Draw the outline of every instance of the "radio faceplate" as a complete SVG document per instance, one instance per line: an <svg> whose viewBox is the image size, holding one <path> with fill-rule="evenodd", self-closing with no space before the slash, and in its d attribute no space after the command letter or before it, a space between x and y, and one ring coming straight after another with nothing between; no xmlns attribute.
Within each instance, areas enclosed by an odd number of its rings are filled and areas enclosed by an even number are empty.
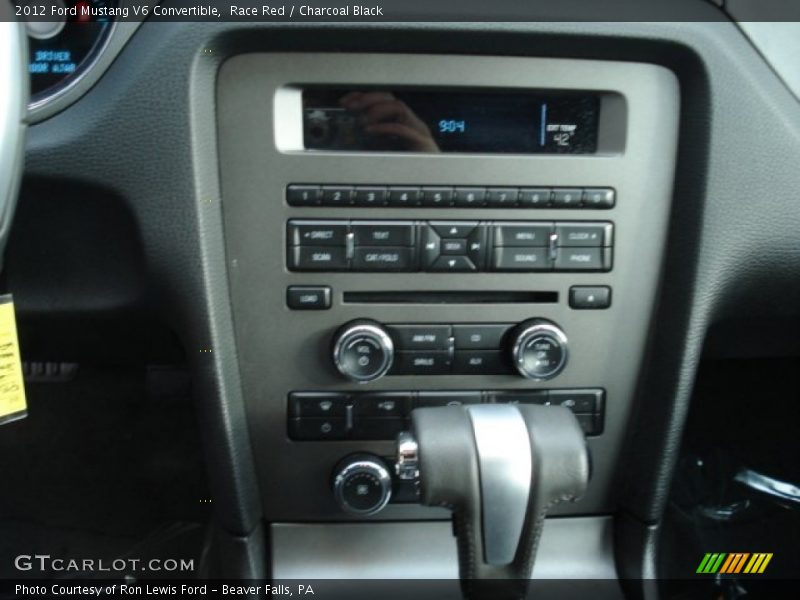
<svg viewBox="0 0 800 600"><path fill-rule="evenodd" d="M556 513L601 513L614 510L614 480L645 348L660 273L674 172L679 94L676 78L662 67L633 63L500 57L316 54L244 54L224 62L218 77L218 125L223 211L238 359L266 518L273 522L348 519L337 507L329 487L331 470L344 455L363 451L385 456L393 454L392 442L384 439L291 440L287 431L290 392L352 393L354 384L340 376L330 357L335 332L347 322L364 319L385 324L518 324L535 318L559 324L569 339L569 366L549 381L530 381L511 373L386 375L357 387L360 394L414 389L422 393L485 390L508 393L584 389L604 389L602 433L588 438L595 473L586 495L579 503L561 508ZM600 100L595 154L500 154L318 151L304 150L301 88L318 85L455 89L483 92L539 90L596 93ZM469 272L397 271L339 271L292 271L286 261L287 249L296 247L291 221L345 221L345 252L353 224L410 222L414 242L399 245L421 253L423 227L436 222L472 222L486 225L486 268ZM614 240L597 248L613 250L613 264L605 269L537 272L491 270L496 224L532 222L556 225L573 222L609 225ZM442 518L446 513L415 506L391 504L373 519ZM516 202L456 202L458 188L512 191ZM420 190L410 206L391 202L391 188ZM311 310L295 310L286 305L289 287L308 298ZM546 202L522 203L522 191L544 189ZM580 205L568 204L555 192L580 189ZM586 201L585 190L600 190L597 206ZM324 189L347 190L342 204ZM291 194L296 185L311 187L305 198Z"/></svg>

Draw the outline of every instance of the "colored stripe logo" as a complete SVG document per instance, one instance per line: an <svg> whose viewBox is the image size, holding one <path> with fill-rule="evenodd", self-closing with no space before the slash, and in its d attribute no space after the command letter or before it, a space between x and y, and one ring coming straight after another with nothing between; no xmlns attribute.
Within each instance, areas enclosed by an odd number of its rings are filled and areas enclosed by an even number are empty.
<svg viewBox="0 0 800 600"><path fill-rule="evenodd" d="M767 566L773 557L773 553L706 553L696 571L699 574L763 574Z"/></svg>

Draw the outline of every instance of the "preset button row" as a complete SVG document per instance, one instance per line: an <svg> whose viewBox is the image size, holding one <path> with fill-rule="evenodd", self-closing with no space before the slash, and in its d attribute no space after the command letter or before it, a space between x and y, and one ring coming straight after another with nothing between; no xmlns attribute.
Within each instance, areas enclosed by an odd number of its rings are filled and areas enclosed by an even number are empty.
<svg viewBox="0 0 800 600"><path fill-rule="evenodd" d="M403 185L338 185L292 184L286 188L287 203L291 206L302 206L421 207L542 208L575 208L606 209L614 207L616 199L614 189L606 187L529 187L507 186L455 186L441 185L425 186Z"/></svg>

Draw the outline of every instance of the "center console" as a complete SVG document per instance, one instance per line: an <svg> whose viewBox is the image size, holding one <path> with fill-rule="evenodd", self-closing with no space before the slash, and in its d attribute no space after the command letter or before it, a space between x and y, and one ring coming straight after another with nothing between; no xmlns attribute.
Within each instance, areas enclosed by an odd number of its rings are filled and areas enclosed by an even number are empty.
<svg viewBox="0 0 800 600"><path fill-rule="evenodd" d="M581 501L554 509L553 514L600 514L614 510L616 476L632 411L658 285L674 176L679 95L675 77L666 69L644 64L534 58L303 53L239 55L223 63L217 84L219 148L227 260L240 370L265 516L271 522L447 518L443 510L419 506L416 490L392 470L397 434L408 429L411 412L419 407L516 403L565 406L575 414L592 454L592 479Z"/></svg>

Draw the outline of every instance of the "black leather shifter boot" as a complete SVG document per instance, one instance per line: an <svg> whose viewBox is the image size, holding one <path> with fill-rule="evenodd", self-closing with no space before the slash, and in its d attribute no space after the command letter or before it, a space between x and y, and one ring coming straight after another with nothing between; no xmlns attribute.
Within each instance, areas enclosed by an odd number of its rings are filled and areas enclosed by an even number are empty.
<svg viewBox="0 0 800 600"><path fill-rule="evenodd" d="M551 406L485 404L416 409L412 412L412 433L399 436L398 473L403 478L419 477L422 504L452 509L457 539L460 576L464 596L469 599L517 599L525 596L545 515L556 504L577 499L585 491L590 474L589 457L583 433L573 414L565 407Z"/></svg>

